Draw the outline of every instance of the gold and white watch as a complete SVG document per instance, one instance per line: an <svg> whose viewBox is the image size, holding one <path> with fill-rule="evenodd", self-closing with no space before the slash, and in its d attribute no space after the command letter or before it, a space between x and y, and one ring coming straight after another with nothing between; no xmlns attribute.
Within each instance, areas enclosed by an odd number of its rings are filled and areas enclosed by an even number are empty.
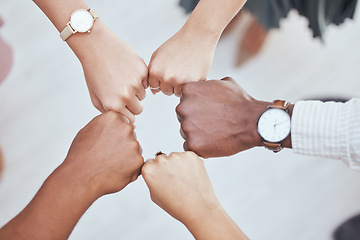
<svg viewBox="0 0 360 240"><path fill-rule="evenodd" d="M95 20L99 18L98 14L93 10L89 9L88 10L82 9L78 9L71 14L70 20L67 24L65 28L61 31L60 36L64 42L65 41L69 38L69 37L78 32L83 33L90 33L91 30L94 24Z"/></svg>
<svg viewBox="0 0 360 240"><path fill-rule="evenodd" d="M291 129L291 118L289 114L289 107L290 103L282 100L276 100L269 104L267 109L260 117L258 121L258 132L261 136L263 145L268 149L274 151L275 153L281 151L283 148L283 141L289 136Z"/></svg>

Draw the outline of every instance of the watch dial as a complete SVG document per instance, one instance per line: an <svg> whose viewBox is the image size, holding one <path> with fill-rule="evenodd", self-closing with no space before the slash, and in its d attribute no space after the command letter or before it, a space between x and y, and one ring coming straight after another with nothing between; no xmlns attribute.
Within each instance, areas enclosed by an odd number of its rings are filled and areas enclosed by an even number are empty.
<svg viewBox="0 0 360 240"><path fill-rule="evenodd" d="M289 135L291 127L291 122L289 114L285 111L280 109L269 109L263 113L259 119L258 124L258 131L262 138L266 141L276 143L274 142L279 142L283 140Z"/></svg>
<svg viewBox="0 0 360 240"><path fill-rule="evenodd" d="M90 12L87 11L83 9L78 9L80 10L76 10L71 16L70 21L71 26L75 31L80 32L86 32L90 30L92 28L94 20Z"/></svg>

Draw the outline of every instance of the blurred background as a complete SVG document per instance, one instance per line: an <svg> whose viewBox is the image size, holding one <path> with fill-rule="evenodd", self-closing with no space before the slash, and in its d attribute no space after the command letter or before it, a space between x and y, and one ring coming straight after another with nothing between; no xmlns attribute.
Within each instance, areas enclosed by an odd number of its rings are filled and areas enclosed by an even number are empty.
<svg viewBox="0 0 360 240"><path fill-rule="evenodd" d="M99 113L91 104L80 63L67 45L59 38L58 33L51 23L32 1L0 0L0 17L6 22L0 29L0 37L11 45L15 57L10 74L0 85L0 144L4 157L5 168L0 183L0 226L5 224L27 205L49 174L62 162L77 131ZM205 160L205 164L216 193L223 206L240 227L251 239L304 240L331 240L334 229L348 218L360 213L360 173L352 171L340 161L295 155L289 149L276 154L262 148L256 148L231 157ZM360 83L360 10L356 9L355 20L347 20L341 27L330 26L324 36L324 41L313 39L306 20L294 11L285 19L281 21L281 28L270 31L262 50L258 55L239 67L234 66L238 37L243 29L240 23L233 31L222 38L218 46L209 79L218 79L230 75L253 96L263 100L286 99L292 102L304 99L315 99L321 97L359 97ZM71 235L70 239L165 239L180 240L193 238L186 228L151 202L146 185L141 177L121 192L101 198L86 212ZM161 0L103 1L87 0L88 5L97 11L103 20L113 31L130 44L147 63L155 50L182 27L188 17L178 5L178 0ZM179 99L161 94L153 95L149 91L144 103L144 111L136 120L136 132L143 149L144 159L152 157L160 150L166 153L182 150L182 141L175 112ZM5 53L0 51L0 58L5 59Z"/></svg>

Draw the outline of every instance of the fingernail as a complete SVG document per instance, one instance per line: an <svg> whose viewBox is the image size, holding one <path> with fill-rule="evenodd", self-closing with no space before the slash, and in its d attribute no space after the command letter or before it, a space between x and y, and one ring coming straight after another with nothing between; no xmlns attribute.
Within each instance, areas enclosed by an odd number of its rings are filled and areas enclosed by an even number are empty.
<svg viewBox="0 0 360 240"><path fill-rule="evenodd" d="M164 152L159 151L155 154L155 158L156 157L160 155L167 155L163 153Z"/></svg>

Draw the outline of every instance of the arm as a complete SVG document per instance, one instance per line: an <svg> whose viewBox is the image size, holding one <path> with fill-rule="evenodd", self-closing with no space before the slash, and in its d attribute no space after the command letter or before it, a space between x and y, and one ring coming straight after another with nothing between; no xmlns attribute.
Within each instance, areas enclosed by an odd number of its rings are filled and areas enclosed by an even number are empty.
<svg viewBox="0 0 360 240"><path fill-rule="evenodd" d="M217 80L198 83L191 83L184 85L181 101L176 110L181 124L181 134L185 140L184 145L184 150L191 150L204 157L214 157L229 156L262 144L261 138L257 130L257 121L270 103L256 100L249 95L231 78L226 78L221 81ZM300 101L289 107L289 113L291 117L291 134L283 142L284 147L293 149L295 153L343 160L352 169L360 170L360 143L359 139L360 125L360 101L357 97L345 103L310 101Z"/></svg>
<svg viewBox="0 0 360 240"><path fill-rule="evenodd" d="M175 94L180 97L181 88L184 83L190 82L205 81L212 64L213 59L216 46L224 29L231 20L244 4L246 0L201 0L181 30L154 52L149 64L149 83L152 88L160 87L160 89L164 94L169 95ZM154 94L160 90L153 90Z"/></svg>
<svg viewBox="0 0 360 240"><path fill-rule="evenodd" d="M189 230L197 240L209 240L216 239L237 240L248 239L228 215L217 200L213 190L202 160L197 155L192 152L186 152L184 153L173 153L168 156L164 155L160 155L153 159L148 160L144 165L142 169L142 174L150 191L151 199L159 206L173 217L183 223Z"/></svg>
<svg viewBox="0 0 360 240"><path fill-rule="evenodd" d="M145 90L147 83L148 70L146 65L142 59L134 52L134 50L119 38L99 19L95 21L90 34L84 33L76 33L69 38L67 42L82 64L91 99L95 107L101 112L112 111L119 112L126 116L131 122L134 122L134 115L140 114L142 110L141 100L145 99ZM78 9L87 9L89 8L83 0L55 0L51 1L45 0L33 0L52 22L59 32L66 26L72 13Z"/></svg>
<svg viewBox="0 0 360 240"><path fill-rule="evenodd" d="M355 98L345 103L326 102L314 101L300 101L295 104L292 120L292 145L295 153L322 157L342 160L352 169L360 170L360 142L359 138L360 130L360 98Z"/></svg>
<svg viewBox="0 0 360 240"><path fill-rule="evenodd" d="M80 131L74 140L65 161L49 176L28 206L0 230L0 239L67 239L81 216L91 205L95 200L104 195L122 190L126 185L138 178L143 161L138 143L133 135L133 128L120 114L109 112L96 118Z"/></svg>

